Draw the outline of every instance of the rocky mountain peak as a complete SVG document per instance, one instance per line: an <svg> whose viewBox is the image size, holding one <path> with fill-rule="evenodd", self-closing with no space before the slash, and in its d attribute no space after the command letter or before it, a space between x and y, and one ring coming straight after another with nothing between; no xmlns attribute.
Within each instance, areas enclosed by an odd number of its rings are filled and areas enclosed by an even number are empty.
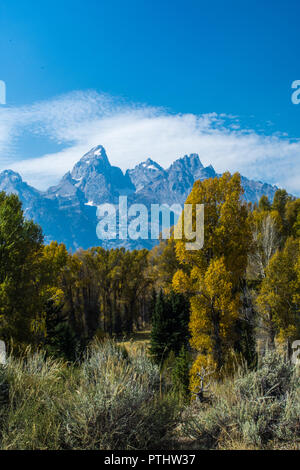
<svg viewBox="0 0 300 470"><path fill-rule="evenodd" d="M138 166L145 169L145 170L156 171L163 171L163 169L158 163L154 161L150 158L149 158L144 162L143 162L140 164Z"/></svg>
<svg viewBox="0 0 300 470"><path fill-rule="evenodd" d="M111 168L111 166L107 156L105 150L102 146L97 146L92 149L81 158L75 165L71 173L72 178L76 180L89 177L93 173L101 174L105 174L109 172Z"/></svg>
<svg viewBox="0 0 300 470"><path fill-rule="evenodd" d="M46 241L56 240L65 243L68 248L76 249L80 247L85 248L103 244L96 236L97 219L96 214L96 206L106 202L118 205L119 195L129 195L128 204L141 203L149 207L154 203L165 204L171 204L178 203L183 205L192 188L195 181L219 176L211 165L204 167L201 162L198 154L194 153L178 159L167 169L162 168L158 163L149 158L127 171L125 176L119 167L111 166L103 146L99 145L88 152L78 161L71 172L66 173L59 183L43 193L23 182L19 174L11 170L6 170L0 173L0 189L8 193L17 193L22 202L25 216L34 220L41 225L44 231ZM242 184L245 190L244 197L246 201L257 202L263 193L268 196L271 201L277 188L273 186L250 180L242 176ZM156 242L148 240L144 245L142 240L128 242L127 247L136 248L137 244L147 247L151 246ZM123 240L113 240L109 247L122 246Z"/></svg>
<svg viewBox="0 0 300 470"><path fill-rule="evenodd" d="M183 157L178 159L172 164L170 168L174 167L176 168L185 169L185 171L194 172L198 170L203 168L203 166L197 153L192 153L194 154L186 155Z"/></svg>
<svg viewBox="0 0 300 470"><path fill-rule="evenodd" d="M105 164L110 165L106 152L103 146L101 145L99 145L93 148L82 157L80 161L84 161L96 159L94 160L102 160Z"/></svg>
<svg viewBox="0 0 300 470"><path fill-rule="evenodd" d="M130 179L138 192L140 190L150 183L157 179L165 176L165 171L158 163L154 161L149 157L146 161L140 163L140 164L136 165L134 169L127 170L126 174Z"/></svg>
<svg viewBox="0 0 300 470"><path fill-rule="evenodd" d="M13 171L8 169L9 170L5 170L1 173L0 174L0 179L1 183L4 183L6 181L7 183L10 182L15 184L20 183L22 183L22 179L19 173Z"/></svg>
<svg viewBox="0 0 300 470"><path fill-rule="evenodd" d="M40 194L40 192L23 181L19 173L12 170L4 170L0 175L0 190L7 192L8 194L12 193L16 194L20 197L22 201L30 199L33 197L38 197Z"/></svg>

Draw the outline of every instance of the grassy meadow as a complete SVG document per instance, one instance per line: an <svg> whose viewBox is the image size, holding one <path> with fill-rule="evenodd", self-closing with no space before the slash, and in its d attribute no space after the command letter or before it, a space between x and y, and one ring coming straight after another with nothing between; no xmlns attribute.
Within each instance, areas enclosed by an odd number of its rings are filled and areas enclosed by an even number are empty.
<svg viewBox="0 0 300 470"><path fill-rule="evenodd" d="M249 371L244 365L238 365L231 376L221 381L213 381L202 403L192 400L188 403L181 398L173 387L167 372L163 372L147 357L147 346L140 340L118 345L112 341L96 342L89 349L81 363L72 364L46 356L41 352L31 353L29 349L21 358L10 357L6 366L2 366L0 372L0 450L17 449L102 449L106 450L163 449L300 449L300 398L299 393L300 371L282 356L275 353L266 353L255 370Z"/></svg>

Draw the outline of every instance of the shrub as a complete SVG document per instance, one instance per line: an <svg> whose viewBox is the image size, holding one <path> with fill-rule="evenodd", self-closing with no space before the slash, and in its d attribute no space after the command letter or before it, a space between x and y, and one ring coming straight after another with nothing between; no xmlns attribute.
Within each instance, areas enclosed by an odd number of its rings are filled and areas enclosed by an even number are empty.
<svg viewBox="0 0 300 470"><path fill-rule="evenodd" d="M206 404L194 404L185 411L183 429L185 434L196 441L199 448L233 448L237 446L245 448L261 448L293 446L300 446L300 433L299 376L295 367L285 360L282 355L268 352L259 363L256 371L240 371L233 381L227 380L220 386L211 406Z"/></svg>
<svg viewBox="0 0 300 470"><path fill-rule="evenodd" d="M91 350L83 364L80 384L73 400L67 406L64 411L63 432L65 447L79 449L122 449L137 448L144 449L154 446L165 434L172 419L173 411L168 399L160 400L158 396L159 382L159 370L144 355L130 358L119 348L110 342L106 342L104 346L96 346Z"/></svg>
<svg viewBox="0 0 300 470"><path fill-rule="evenodd" d="M159 445L175 424L176 406L173 398L165 394L161 396L159 392L160 377L158 368L141 352L134 357L111 341L92 345L81 364L73 365L47 357L41 352L34 354L28 352L20 359L9 358L8 365L3 371L3 381L10 386L9 402L0 406L0 449L149 449Z"/></svg>

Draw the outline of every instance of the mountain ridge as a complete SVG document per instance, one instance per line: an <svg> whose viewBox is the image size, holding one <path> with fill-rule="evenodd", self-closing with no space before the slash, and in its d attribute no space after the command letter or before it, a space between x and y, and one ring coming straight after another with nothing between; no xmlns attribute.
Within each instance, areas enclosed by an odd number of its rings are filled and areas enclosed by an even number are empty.
<svg viewBox="0 0 300 470"><path fill-rule="evenodd" d="M96 214L97 206L105 203L118 204L119 196L128 196L128 205L137 203L146 205L147 209L152 204L167 204L171 205L175 203L183 205L196 180L204 180L211 177L220 177L211 165L204 167L198 154L194 153L177 159L166 170L153 160L149 158L123 173L120 168L111 165L103 146L99 145L93 148L88 152L74 165L73 169L65 174L57 185L49 187L46 191L39 191L22 180L21 176L12 170L4 170L0 175L0 189L8 193L16 193L20 198L23 204L24 215L40 224L45 235L45 243L55 240L65 243L67 247L73 250L99 245L112 247L123 246L130 249L146 247L150 248L158 241L144 240L113 240L103 242L96 237L96 227L98 222ZM242 183L244 190L244 199L249 202L257 202L264 193L272 201L277 187L241 176Z"/></svg>

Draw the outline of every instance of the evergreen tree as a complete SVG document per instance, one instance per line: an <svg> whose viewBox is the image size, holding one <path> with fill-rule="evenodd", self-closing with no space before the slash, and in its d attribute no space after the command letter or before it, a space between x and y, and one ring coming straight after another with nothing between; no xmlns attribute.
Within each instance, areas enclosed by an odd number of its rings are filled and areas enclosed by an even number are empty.
<svg viewBox="0 0 300 470"><path fill-rule="evenodd" d="M172 291L170 294L164 294L162 290L157 297L154 312L152 318L152 325L150 347L150 353L156 363L162 364L172 350L178 356L182 345L187 345L189 336L188 328L189 316L189 304L187 300L182 294L178 294Z"/></svg>
<svg viewBox="0 0 300 470"><path fill-rule="evenodd" d="M245 318L239 318L236 323L235 328L235 335L237 339L234 344L234 348L235 352L240 353L246 361L248 366L251 368L255 366L257 361L256 347L256 343L254 329L254 323Z"/></svg>
<svg viewBox="0 0 300 470"><path fill-rule="evenodd" d="M255 366L257 361L255 332L256 316L255 307L251 293L245 280L243 280L243 286L241 296L241 305L240 314L236 322L234 331L236 340L234 344L234 351L241 354L246 361L249 367L251 368Z"/></svg>
<svg viewBox="0 0 300 470"><path fill-rule="evenodd" d="M189 374L191 363L191 355L189 351L182 344L179 354L175 359L175 361L172 373L172 380L177 392L181 395L184 400L188 400L190 398L189 381Z"/></svg>
<svg viewBox="0 0 300 470"><path fill-rule="evenodd" d="M44 346L47 353L51 356L64 359L68 361L74 361L80 357L83 350L83 347L68 322L67 319L62 316L62 305L57 305L51 300L47 303L46 310L46 325L47 335L44 342Z"/></svg>

